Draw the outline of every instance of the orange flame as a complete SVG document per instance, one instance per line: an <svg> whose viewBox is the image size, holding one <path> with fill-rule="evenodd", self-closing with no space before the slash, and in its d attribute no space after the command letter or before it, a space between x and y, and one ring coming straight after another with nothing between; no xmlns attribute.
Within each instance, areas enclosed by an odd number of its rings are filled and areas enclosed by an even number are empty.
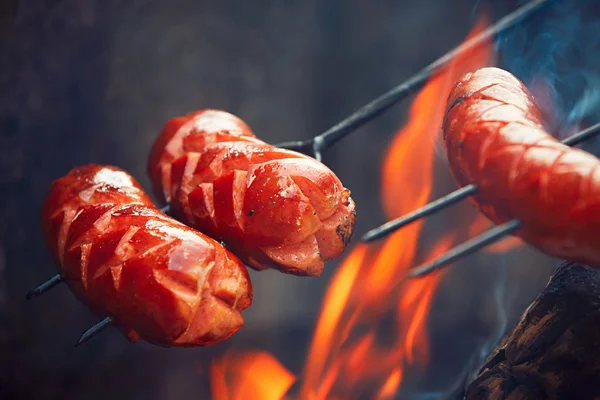
<svg viewBox="0 0 600 400"><path fill-rule="evenodd" d="M327 291L306 362L298 398L304 400L338 399L355 398L360 393L373 393L373 398L384 400L394 398L406 374L405 366L425 368L429 358L429 342L427 328L427 316L443 273L434 273L420 279L406 279L406 272L420 259L438 257L454 245L460 236L458 231L439 232L425 257L418 257L418 249L423 221L418 221L391 235L378 249L359 244L347 257L338 269ZM435 164L435 141L440 135L446 100L453 84L465 73L489 65L492 59L492 43L486 43L456 58L449 67L432 79L416 97L411 107L408 122L395 136L383 165L383 204L388 218L395 218L425 205L431 196L434 188ZM276 399L275 395L283 396L294 380L291 374L266 353L256 353L248 359L232 363L214 362L212 366L213 397L218 400L234 400L242 397L253 400L261 382L247 378L257 370L262 370L265 381L271 386L270 398L261 392L263 399ZM253 358L269 361L271 368L248 368ZM393 316L395 332L380 329L381 321ZM480 32L486 27L486 19L482 18L466 40ZM228 370L236 372L239 378L228 385L224 378ZM236 395L228 394L232 387ZM480 226L473 222L472 229Z"/></svg>
<svg viewBox="0 0 600 400"><path fill-rule="evenodd" d="M282 398L297 379L272 355L263 351L246 351L240 354L226 353L212 362L210 374L213 400L278 400Z"/></svg>
<svg viewBox="0 0 600 400"><path fill-rule="evenodd" d="M395 398L396 394L401 382L402 378L402 368L395 368L389 376L380 390L377 396L377 400L391 400Z"/></svg>
<svg viewBox="0 0 600 400"><path fill-rule="evenodd" d="M369 252L363 245L355 249L339 269L327 293L307 362L299 398L310 400L344 398L363 390L375 390L379 399L390 398L398 390L403 378L405 365L425 366L430 355L426 326L428 312L442 274L433 274L420 279L404 280L407 271L415 262L423 221L417 221L392 235L383 244L377 253ZM453 84L465 73L488 65L491 60L491 44L488 43L457 58L449 68L429 82L417 96L411 107L408 124L395 135L383 166L383 205L389 218L394 218L425 205L433 191L435 164L435 139L440 133L447 96ZM390 344L383 345L378 337L381 333L378 326L382 316L389 312L394 303L396 310L396 333ZM438 238L428 256L432 258L440 255L452 246L457 238L456 232L447 232ZM485 19L481 19L469 36L475 35L485 28Z"/></svg>

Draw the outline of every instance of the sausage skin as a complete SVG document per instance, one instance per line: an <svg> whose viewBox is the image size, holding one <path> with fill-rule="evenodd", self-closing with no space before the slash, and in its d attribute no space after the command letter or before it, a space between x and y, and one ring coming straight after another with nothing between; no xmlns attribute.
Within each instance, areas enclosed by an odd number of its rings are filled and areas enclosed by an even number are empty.
<svg viewBox="0 0 600 400"><path fill-rule="evenodd" d="M485 68L466 75L453 89L448 98L447 111L443 125L444 141L451 170L459 185L476 184L479 192L472 198L477 208L497 225L517 217L523 225L515 234L538 249L552 256L586 264L600 266L600 161L589 153L560 143L545 130L541 113L528 90L518 79L508 72L497 68Z"/></svg>
<svg viewBox="0 0 600 400"><path fill-rule="evenodd" d="M112 166L89 165L73 169L65 176L53 182L43 207L42 222L46 239L64 279L73 292L96 313L111 317L133 342L140 338L157 345L186 347L211 345L227 339L242 327L244 323L241 312L252 303L252 288L247 271L242 262L219 243L160 212L141 188L137 181L124 171Z"/></svg>
<svg viewBox="0 0 600 400"><path fill-rule="evenodd" d="M242 120L227 112L215 110L203 110L170 120L154 143L149 160L148 170L159 198L170 204L174 217L222 242L248 265L258 270L273 268L289 274L317 276L321 274L325 260L338 258L347 246L353 234L356 216L354 203L350 194L333 172L315 159L296 152L275 147L259 140Z"/></svg>

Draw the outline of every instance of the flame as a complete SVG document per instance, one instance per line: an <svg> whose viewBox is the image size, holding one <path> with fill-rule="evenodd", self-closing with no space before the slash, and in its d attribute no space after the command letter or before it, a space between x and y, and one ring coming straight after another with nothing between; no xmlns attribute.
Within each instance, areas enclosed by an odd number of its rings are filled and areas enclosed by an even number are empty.
<svg viewBox="0 0 600 400"><path fill-rule="evenodd" d="M425 256L418 253L423 221L417 221L388 237L381 246L359 245L353 249L337 270L327 291L304 368L297 398L304 400L338 399L355 398L361 393L372 393L369 397L384 400L393 398L402 384L409 366L416 370L427 367L429 356L429 341L427 329L427 316L444 273L438 272L416 279L406 279L406 272L419 261L439 257L459 240L460 230L438 231ZM453 84L465 73L489 65L492 59L492 44L487 42L455 59L449 67L430 80L411 105L408 123L395 135L383 164L383 205L388 218L395 218L425 205L431 197L434 187L436 152L435 142L440 135L446 100ZM293 376L266 353L254 353L250 358L229 362L214 362L212 366L213 397L218 400L231 400L241 398L251 399L262 387L257 377L262 375L271 390L269 397L261 392L263 400L284 396L294 380ZM253 357L268 361L271 368L249 368ZM482 17L466 40L482 31L486 25L486 18ZM228 385L225 377L230 369L239 376ZM388 325L381 330L383 320L393 320L393 333ZM233 388L237 397L229 394Z"/></svg>
<svg viewBox="0 0 600 400"><path fill-rule="evenodd" d="M391 400L395 398L396 394L401 382L402 378L402 368L395 368L392 372L387 379L379 392L376 398L378 400Z"/></svg>
<svg viewBox="0 0 600 400"><path fill-rule="evenodd" d="M340 267L337 274L334 277L324 300L324 303L308 357L311 361L306 367L304 382L316 386L320 378L320 373L325 365L327 356L330 349L333 349L338 335L336 329L338 327L341 316L359 271L364 261L366 253L366 246L362 245L355 248Z"/></svg>
<svg viewBox="0 0 600 400"><path fill-rule="evenodd" d="M404 366L425 367L429 356L429 344L426 325L429 310L443 273L435 273L420 279L404 280L407 270L415 263L423 221L418 221L391 235L377 252L362 246L356 248L338 270L327 292L307 361L300 391L300 398L310 400L345 398L364 390L373 390L378 399L392 398L400 386L405 373ZM408 123L395 135L383 165L383 204L388 218L394 218L425 205L431 196L434 186L435 164L436 157L434 142L440 133L447 96L453 84L465 73L490 64L492 53L491 42L458 57L448 69L431 80L416 97L410 110ZM438 257L455 244L458 238L457 231L440 234L426 258ZM386 344L380 338L379 321L395 309L396 335ZM486 27L486 20L482 18L466 40L480 32Z"/></svg>
<svg viewBox="0 0 600 400"><path fill-rule="evenodd" d="M263 351L245 351L237 355L231 352L223 354L219 359L213 360L210 373L213 400L278 400L283 398L286 393L296 380L295 376L290 372L272 355Z"/></svg>

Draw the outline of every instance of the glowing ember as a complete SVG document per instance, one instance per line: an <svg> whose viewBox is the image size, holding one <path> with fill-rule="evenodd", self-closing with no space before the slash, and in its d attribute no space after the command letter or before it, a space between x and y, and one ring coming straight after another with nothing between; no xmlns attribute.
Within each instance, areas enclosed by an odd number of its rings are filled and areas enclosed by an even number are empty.
<svg viewBox="0 0 600 400"><path fill-rule="evenodd" d="M419 279L404 279L407 270L423 259L416 256L424 221L418 221L389 236L381 246L358 245L347 257L336 272L326 294L300 384L299 399L307 400L356 398L358 394L369 394L378 399L391 399L398 391L406 374L405 367L426 368L429 358L429 341L427 329L427 317L442 274L435 273ZM416 97L410 109L409 121L395 136L383 165L383 206L388 218L396 218L426 204L432 195L435 172L435 141L440 134L446 99L453 84L465 73L491 64L492 44L488 43L461 56L444 72L431 80ZM238 395L244 387L244 398L253 399L260 382L242 377L230 384L223 378L228 368L218 361L212 365L213 390L217 399L235 399L239 397L222 397L234 389ZM271 394L283 396L293 378L285 369L249 368L239 361L240 366L229 364L229 368L249 376L251 370L260 369L266 385L273 385ZM458 231L449 230L445 232L437 230L425 258L436 258L459 241ZM483 17L468 37L474 36L486 27ZM264 353L255 353L254 357L275 364L276 360ZM395 329L380 329L383 321L394 320ZM477 219L469 229L480 229L485 220Z"/></svg>

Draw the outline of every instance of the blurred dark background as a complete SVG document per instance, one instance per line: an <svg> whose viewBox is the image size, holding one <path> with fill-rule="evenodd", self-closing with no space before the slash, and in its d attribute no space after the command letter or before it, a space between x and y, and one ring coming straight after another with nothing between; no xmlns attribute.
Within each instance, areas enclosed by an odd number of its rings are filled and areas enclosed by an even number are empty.
<svg viewBox="0 0 600 400"><path fill-rule="evenodd" d="M327 283L337 263L331 263L321 278L299 278L274 272L252 273L256 300L246 314L246 327L226 343L203 349L162 349L142 343L130 344L118 331L110 329L80 348L72 347L81 333L98 320L62 286L29 303L24 300L26 292L57 272L42 241L39 223L40 206L51 181L65 174L72 166L90 163L115 164L131 172L146 188L150 187L145 168L149 146L168 118L206 107L225 109L243 118L264 141L273 142L309 138L331 126L369 100L397 84L463 40L482 10L478 0L317 1L260 2L181 0L38 0L32 1L4 0L0 1L0 265L0 399L153 399L210 398L207 371L211 358L230 347L252 347L271 351L291 372L300 373ZM529 250L501 257L477 256L443 283L432 317L433 360L456 376L468 353L482 346L464 339L450 350L439 343L463 334L455 326L486 338L514 320L545 283L553 263ZM406 118L409 99L329 150L324 160L351 190L358 207L357 237L385 219L379 203L380 162L389 141ZM493 282L500 272L504 273L501 301L482 282ZM504 1L493 7L492 20L515 8L516 1ZM454 189L452 181L442 182L438 194ZM431 392L450 381L432 383Z"/></svg>

